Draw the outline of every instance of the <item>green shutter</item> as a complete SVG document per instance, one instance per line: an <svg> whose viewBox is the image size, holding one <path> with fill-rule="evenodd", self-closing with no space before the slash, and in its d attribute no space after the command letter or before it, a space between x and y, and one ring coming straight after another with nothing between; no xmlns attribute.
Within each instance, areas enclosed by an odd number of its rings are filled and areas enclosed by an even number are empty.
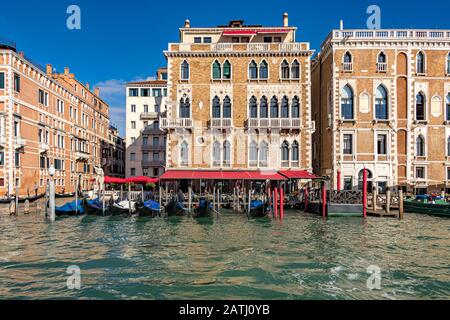
<svg viewBox="0 0 450 320"><path fill-rule="evenodd" d="M213 79L220 79L221 77L221 69L220 64L216 61L215 63L214 61L213 68Z"/></svg>
<svg viewBox="0 0 450 320"><path fill-rule="evenodd" d="M0 73L0 89L4 89L5 87L5 75L4 73Z"/></svg>

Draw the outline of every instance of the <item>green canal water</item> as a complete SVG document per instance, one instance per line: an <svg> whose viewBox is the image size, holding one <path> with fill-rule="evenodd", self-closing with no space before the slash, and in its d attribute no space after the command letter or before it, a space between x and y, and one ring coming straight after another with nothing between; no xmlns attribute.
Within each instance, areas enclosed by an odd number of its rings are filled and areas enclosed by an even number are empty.
<svg viewBox="0 0 450 320"><path fill-rule="evenodd" d="M284 221L268 219L248 220L242 215L225 213L218 219L195 220L191 218L166 218L148 219L138 218L86 217L64 218L50 224L42 214L34 213L11 218L2 207L0 218L0 299L450 299L450 219L408 213L404 220L373 218L335 218L324 221L321 217L293 211L286 212ZM67 267L77 265L81 271L81 290L70 290L67 286ZM379 266L381 273L380 289L369 290L367 283L370 276L367 272L368 266Z"/></svg>

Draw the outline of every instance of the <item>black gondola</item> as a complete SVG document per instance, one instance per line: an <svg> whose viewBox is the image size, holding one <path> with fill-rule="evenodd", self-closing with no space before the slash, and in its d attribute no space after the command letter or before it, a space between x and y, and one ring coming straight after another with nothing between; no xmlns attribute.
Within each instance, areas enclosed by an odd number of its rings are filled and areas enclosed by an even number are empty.
<svg viewBox="0 0 450 320"><path fill-rule="evenodd" d="M74 198L75 196L75 192L67 194L63 193L55 193L55 198Z"/></svg>
<svg viewBox="0 0 450 320"><path fill-rule="evenodd" d="M83 207L84 211L87 215L100 216L102 216L107 215L108 211L106 208L104 213L103 210L103 204L97 199L88 201L85 197L82 202Z"/></svg>
<svg viewBox="0 0 450 320"><path fill-rule="evenodd" d="M184 208L183 204L180 202L174 201L170 201L165 207L165 212L166 212L168 216L183 216L186 214L186 210Z"/></svg>
<svg viewBox="0 0 450 320"><path fill-rule="evenodd" d="M268 215L269 211L270 204L267 202L265 203L261 201L257 200L253 200L250 205L250 211L249 213L250 217L256 218L260 217L264 217Z"/></svg>
<svg viewBox="0 0 450 320"><path fill-rule="evenodd" d="M30 203L33 202L34 202L45 197L45 193L37 195L25 197L19 197L18 202L20 203L24 203L27 199ZM7 204L11 202L11 201L15 201L15 197L11 197L9 198L4 198L0 199L0 204Z"/></svg>
<svg viewBox="0 0 450 320"><path fill-rule="evenodd" d="M117 203L114 203L110 206L109 213L114 216L129 216L130 214L129 206L130 204L128 200ZM135 214L136 212L136 202L132 201L131 204L131 215Z"/></svg>
<svg viewBox="0 0 450 320"><path fill-rule="evenodd" d="M156 201L151 200L144 202L143 203L141 200L136 203L135 207L138 215L142 217L152 217L152 218L156 217L161 216L161 209L159 203L155 202Z"/></svg>
<svg viewBox="0 0 450 320"><path fill-rule="evenodd" d="M195 208L194 213L194 217L210 217L212 214L212 209L213 211L212 205L208 200L202 199L201 199L199 203L198 207Z"/></svg>

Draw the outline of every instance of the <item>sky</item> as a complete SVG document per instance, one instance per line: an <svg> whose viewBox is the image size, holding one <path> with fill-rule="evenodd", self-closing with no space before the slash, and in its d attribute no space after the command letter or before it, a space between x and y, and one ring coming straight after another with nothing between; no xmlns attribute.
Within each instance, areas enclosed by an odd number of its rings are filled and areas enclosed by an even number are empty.
<svg viewBox="0 0 450 320"><path fill-rule="evenodd" d="M318 51L321 43L332 29L339 29L339 21L343 19L345 28L367 28L366 22L369 16L366 12L369 5L378 5L381 10L381 28L450 29L450 20L448 16L450 1L429 0L425 2L416 0L384 1L349 0L345 1L254 0L201 1L191 0L187 1L173 0L169 1L119 0L70 0L27 0L25 1L2 1L0 13L0 37L11 39L17 43L18 50L24 51L26 55L42 65L49 63L59 72L63 72L64 67L68 66L80 81L101 88L100 96L110 105L111 123L118 127L123 136L125 132L125 83L154 76L158 67L165 65L166 61L163 54L169 43L178 41L178 29L183 26L185 19L190 19L192 27L206 27L227 24L229 20L244 20L248 24L260 24L268 26L280 26L282 22L282 13L289 12L289 25L298 27L297 41L307 41L311 43L311 48ZM77 5L81 10L81 30L69 30L65 24L68 18L67 9L71 5Z"/></svg>

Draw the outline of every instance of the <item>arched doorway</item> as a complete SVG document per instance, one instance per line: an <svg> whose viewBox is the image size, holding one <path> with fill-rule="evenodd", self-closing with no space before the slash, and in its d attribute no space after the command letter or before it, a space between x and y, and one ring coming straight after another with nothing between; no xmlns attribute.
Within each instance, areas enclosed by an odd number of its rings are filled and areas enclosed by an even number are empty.
<svg viewBox="0 0 450 320"><path fill-rule="evenodd" d="M363 190L363 179L364 169L360 171L358 175L358 190ZM367 184L367 188L368 192L372 192L373 187L373 183L372 181L368 181ZM366 169L367 171L367 178L368 180L373 179L373 174L370 170Z"/></svg>

